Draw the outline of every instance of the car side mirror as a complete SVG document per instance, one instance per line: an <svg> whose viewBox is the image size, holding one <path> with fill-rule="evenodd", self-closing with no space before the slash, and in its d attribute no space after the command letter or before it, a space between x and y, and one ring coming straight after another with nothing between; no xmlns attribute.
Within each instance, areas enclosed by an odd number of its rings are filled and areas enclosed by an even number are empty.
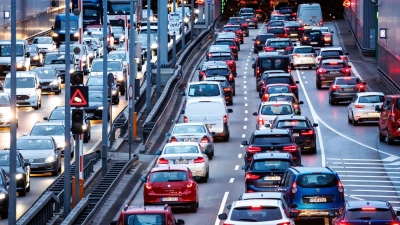
<svg viewBox="0 0 400 225"><path fill-rule="evenodd" d="M253 62L252 66L253 70L255 68L255 64Z"/></svg>
<svg viewBox="0 0 400 225"><path fill-rule="evenodd" d="M242 140L241 145L246 146L248 145L248 142L247 141L243 141Z"/></svg>
<svg viewBox="0 0 400 225"><path fill-rule="evenodd" d="M216 132L211 132L211 136L212 134L214 137L215 133Z"/></svg>
<svg viewBox="0 0 400 225"><path fill-rule="evenodd" d="M252 39L252 41L255 41L255 39Z"/></svg>
<svg viewBox="0 0 400 225"><path fill-rule="evenodd" d="M171 133L166 133L166 135L165 133L166 137L170 137L171 135Z"/></svg>
<svg viewBox="0 0 400 225"><path fill-rule="evenodd" d="M258 112L253 112L253 115L256 116L258 115Z"/></svg>
<svg viewBox="0 0 400 225"><path fill-rule="evenodd" d="M363 85L367 85L367 84L364 80L363 83L362 81Z"/></svg>
<svg viewBox="0 0 400 225"><path fill-rule="evenodd" d="M231 109L227 109L227 113L233 113L233 110Z"/></svg>
<svg viewBox="0 0 400 225"><path fill-rule="evenodd" d="M345 53L345 55L349 55L349 53Z"/></svg>
<svg viewBox="0 0 400 225"><path fill-rule="evenodd" d="M51 27L51 30L54 30L54 27Z"/></svg>
<svg viewBox="0 0 400 225"><path fill-rule="evenodd" d="M297 46L296 42L295 44L294 42L293 46Z"/></svg>
<svg viewBox="0 0 400 225"><path fill-rule="evenodd" d="M47 117L43 117L43 120L49 120L49 118Z"/></svg>
<svg viewBox="0 0 400 225"><path fill-rule="evenodd" d="M313 127L318 127L318 123L313 123Z"/></svg>
<svg viewBox="0 0 400 225"><path fill-rule="evenodd" d="M295 218L298 217L298 213L296 212L291 211L289 214L290 219L291 218Z"/></svg>
<svg viewBox="0 0 400 225"><path fill-rule="evenodd" d="M232 207L232 205L230 204L225 207L230 210Z"/></svg>
<svg viewBox="0 0 400 225"><path fill-rule="evenodd" d="M222 220L226 220L227 218L227 214L225 213L220 214L218 215L218 219Z"/></svg>
<svg viewBox="0 0 400 225"><path fill-rule="evenodd" d="M298 105L299 104L304 104L304 102L303 101L299 101Z"/></svg>
<svg viewBox="0 0 400 225"><path fill-rule="evenodd" d="M185 92L181 91L183 92L180 92L181 97L182 96L185 96Z"/></svg>
<svg viewBox="0 0 400 225"><path fill-rule="evenodd" d="M200 67L197 67L196 70L200 70Z"/></svg>
<svg viewBox="0 0 400 225"><path fill-rule="evenodd" d="M296 84L299 84L299 81L295 81Z"/></svg>
<svg viewBox="0 0 400 225"><path fill-rule="evenodd" d="M23 136L28 136L28 133L24 132L26 133L23 133Z"/></svg>
<svg viewBox="0 0 400 225"><path fill-rule="evenodd" d="M10 150L10 148L9 147L5 147L5 148L2 149L4 150Z"/></svg>
<svg viewBox="0 0 400 225"><path fill-rule="evenodd" d="M181 219L177 219L177 220L176 224L179 225L184 225L185 223L185 221Z"/></svg>
<svg viewBox="0 0 400 225"><path fill-rule="evenodd" d="M25 58L30 58L30 52L26 52L25 56L27 57Z"/></svg>
<svg viewBox="0 0 400 225"><path fill-rule="evenodd" d="M2 86L0 86L0 91L4 91L4 87Z"/></svg>
<svg viewBox="0 0 400 225"><path fill-rule="evenodd" d="M207 149L206 151L205 149L205 154L211 154L211 150Z"/></svg>
<svg viewBox="0 0 400 225"><path fill-rule="evenodd" d="M334 33L334 31L330 31L330 33Z"/></svg>
<svg viewBox="0 0 400 225"><path fill-rule="evenodd" d="M240 168L243 170L248 170L249 166L250 165L244 165Z"/></svg>
<svg viewBox="0 0 400 225"><path fill-rule="evenodd" d="M161 155L161 151L159 150L158 149L155 153L155 155Z"/></svg>
<svg viewBox="0 0 400 225"><path fill-rule="evenodd" d="M375 111L378 112L382 112L381 106L380 105L376 105L378 106L375 106Z"/></svg>
<svg viewBox="0 0 400 225"><path fill-rule="evenodd" d="M185 114L185 110L181 110L181 114Z"/></svg>
<svg viewBox="0 0 400 225"><path fill-rule="evenodd" d="M111 33L111 36L114 37L114 33Z"/></svg>
<svg viewBox="0 0 400 225"><path fill-rule="evenodd" d="M147 180L147 178L146 177L142 177L141 180L142 182L146 182Z"/></svg>

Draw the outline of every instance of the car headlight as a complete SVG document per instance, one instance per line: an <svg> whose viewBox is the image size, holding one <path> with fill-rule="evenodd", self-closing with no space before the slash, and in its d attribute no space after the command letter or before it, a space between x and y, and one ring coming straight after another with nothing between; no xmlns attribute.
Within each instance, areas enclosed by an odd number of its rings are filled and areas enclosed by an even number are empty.
<svg viewBox="0 0 400 225"><path fill-rule="evenodd" d="M64 148L65 146L65 142L60 142L62 143L57 143L57 148Z"/></svg>
<svg viewBox="0 0 400 225"><path fill-rule="evenodd" d="M99 106L98 109L99 110L103 110L103 106Z"/></svg>
<svg viewBox="0 0 400 225"><path fill-rule="evenodd" d="M112 90L112 95L118 94L117 93L117 91L116 90Z"/></svg>
<svg viewBox="0 0 400 225"><path fill-rule="evenodd" d="M53 155L51 155L47 157L45 161L46 163L50 163L56 161L56 157Z"/></svg>
<svg viewBox="0 0 400 225"><path fill-rule="evenodd" d="M86 55L83 55L82 57L82 61L86 61Z"/></svg>
<svg viewBox="0 0 400 225"><path fill-rule="evenodd" d="M18 180L23 178L23 175L21 174L16 174L16 179Z"/></svg>
<svg viewBox="0 0 400 225"><path fill-rule="evenodd" d="M35 96L37 95L36 91L33 91L27 95L30 97Z"/></svg>
<svg viewBox="0 0 400 225"><path fill-rule="evenodd" d="M125 36L123 35L121 35L119 39L120 41L125 40Z"/></svg>
<svg viewBox="0 0 400 225"><path fill-rule="evenodd" d="M123 81L124 80L124 76L121 74L117 74L117 80L119 81Z"/></svg>
<svg viewBox="0 0 400 225"><path fill-rule="evenodd" d="M70 74L74 73L76 71L74 69L70 69Z"/></svg>
<svg viewBox="0 0 400 225"><path fill-rule="evenodd" d="M79 33L78 32L74 34L74 37L79 37Z"/></svg>
<svg viewBox="0 0 400 225"><path fill-rule="evenodd" d="M6 194L4 193L0 193L0 199L2 199L6 198Z"/></svg>
<svg viewBox="0 0 400 225"><path fill-rule="evenodd" d="M157 49L158 48L158 44L156 43L152 43L151 46L152 49Z"/></svg>
<svg viewBox="0 0 400 225"><path fill-rule="evenodd" d="M18 63L17 66L19 68L23 67L24 66L24 62L22 61Z"/></svg>
<svg viewBox="0 0 400 225"><path fill-rule="evenodd" d="M52 36L53 37L58 37L58 34L57 33L53 33Z"/></svg>
<svg viewBox="0 0 400 225"><path fill-rule="evenodd" d="M82 124L82 129L85 130L87 130L87 125L85 123L83 126Z"/></svg>
<svg viewBox="0 0 400 225"><path fill-rule="evenodd" d="M54 85L58 85L58 80L56 79L52 81L51 84Z"/></svg>
<svg viewBox="0 0 400 225"><path fill-rule="evenodd" d="M52 46L48 47L48 49L49 51L53 51L55 49L53 48L55 47Z"/></svg>
<svg viewBox="0 0 400 225"><path fill-rule="evenodd" d="M33 57L33 59L38 60L39 58L39 56L37 55Z"/></svg>
<svg viewBox="0 0 400 225"><path fill-rule="evenodd" d="M93 53L89 53L88 56L89 58L93 57Z"/></svg>
<svg viewBox="0 0 400 225"><path fill-rule="evenodd" d="M199 9L195 9L194 12L196 14L200 13L199 12Z"/></svg>
<svg viewBox="0 0 400 225"><path fill-rule="evenodd" d="M188 23L189 22L189 18L187 17L185 17L184 20L185 23Z"/></svg>

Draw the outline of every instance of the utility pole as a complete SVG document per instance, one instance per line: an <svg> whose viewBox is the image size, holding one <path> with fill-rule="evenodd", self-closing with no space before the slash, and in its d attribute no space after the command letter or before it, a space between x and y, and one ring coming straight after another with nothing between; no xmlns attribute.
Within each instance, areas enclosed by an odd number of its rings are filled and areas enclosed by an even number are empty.
<svg viewBox="0 0 400 225"><path fill-rule="evenodd" d="M137 23L138 13L137 15L135 5L136 1L130 0L130 8L134 11L130 13L130 23L129 30L130 28L129 43L129 61L128 59L129 67L129 86L128 91L129 111L128 116L129 114L128 122L129 120L129 140L128 138L129 144L129 160L131 159L132 155L133 126L136 121L134 121L135 103L134 93L135 81L137 74L137 65L134 50L136 44L137 34L135 27L136 21ZM133 17L135 13L136 18Z"/></svg>
<svg viewBox="0 0 400 225"><path fill-rule="evenodd" d="M172 68L174 68L175 70L176 58L176 33L177 32L173 31L173 46L172 61ZM175 14L176 10L176 0L173 0L173 10L172 10Z"/></svg>
<svg viewBox="0 0 400 225"><path fill-rule="evenodd" d="M152 74L151 62L150 60L152 52L150 44L150 32L151 34L150 25L150 14L151 0L147 0L147 56L146 75L146 113L148 116L151 110L151 72Z"/></svg>
<svg viewBox="0 0 400 225"><path fill-rule="evenodd" d="M108 167L107 163L108 145L108 137L107 133L108 129L108 99L107 97L103 97L102 126L102 176L104 177L106 174L108 169L106 168ZM107 0L103 0L103 36L103 49L104 53L103 60L103 94L108 93L107 64L108 60L107 53L108 55L107 44L108 46L107 39L108 32L107 17ZM112 118L110 118L110 123L112 123Z"/></svg>
<svg viewBox="0 0 400 225"><path fill-rule="evenodd" d="M161 20L165 18L161 18L162 14L160 12L165 9L159 6L161 5L160 3L162 2L158 2L157 7L158 14L158 18L157 31L158 29L157 36L157 45L158 43L157 50L157 65L156 84L156 97L159 98L161 94L161 86L160 82L161 72L161 50L160 46L161 41Z"/></svg>
<svg viewBox="0 0 400 225"><path fill-rule="evenodd" d="M186 19L185 10L185 1L187 0L182 0L182 6L181 4L182 12L182 22L183 26L181 40L182 45L182 49L181 52L183 52L185 48L185 17Z"/></svg>
<svg viewBox="0 0 400 225"><path fill-rule="evenodd" d="M191 28L190 37L192 41L194 37L194 1L196 0L191 0L191 10L190 25Z"/></svg>

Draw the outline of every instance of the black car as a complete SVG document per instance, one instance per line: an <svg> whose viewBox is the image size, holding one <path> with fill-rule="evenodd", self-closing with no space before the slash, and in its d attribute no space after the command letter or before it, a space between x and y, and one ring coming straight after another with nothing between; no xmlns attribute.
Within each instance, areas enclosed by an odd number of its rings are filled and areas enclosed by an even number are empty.
<svg viewBox="0 0 400 225"><path fill-rule="evenodd" d="M28 52L30 53L30 62L31 66L43 66L44 62L44 60L43 56L40 52L40 49L36 46L38 45L29 45L27 51Z"/></svg>
<svg viewBox="0 0 400 225"><path fill-rule="evenodd" d="M293 93L294 93L297 99L299 99L298 88L297 83L298 85L299 81L295 81L293 77L288 73L278 73L274 74L269 74L265 79L265 81L264 86L272 84L287 84L289 85L292 92ZM263 92L266 89L262 87L261 88L260 92L261 91ZM260 94L262 95L264 93Z"/></svg>
<svg viewBox="0 0 400 225"><path fill-rule="evenodd" d="M317 149L316 145L316 133L315 128L319 125L316 123L311 123L308 117L304 116L277 116L270 126L271 129L290 129L297 145L302 149L300 150L306 151L311 154L315 154Z"/></svg>
<svg viewBox="0 0 400 225"><path fill-rule="evenodd" d="M284 25L284 27L287 37L293 39L291 38L295 38L297 40L302 37L302 36L304 32L304 28L301 24L300 22L294 21L289 21L291 22L286 22Z"/></svg>
<svg viewBox="0 0 400 225"><path fill-rule="evenodd" d="M348 101L352 100L356 94L357 93L366 91L366 82L357 77L336 77L333 82L329 89L329 103L332 105L336 104L337 102Z"/></svg>
<svg viewBox="0 0 400 225"><path fill-rule="evenodd" d="M7 174L4 170L5 169L0 168L0 213L1 219L7 219L8 217L9 203L8 205L9 197L8 188L9 180L10 180Z"/></svg>
<svg viewBox="0 0 400 225"><path fill-rule="evenodd" d="M103 110L108 110L108 114L107 121L110 121L111 117L111 111L110 104L107 104L107 106L103 106L103 99L105 96L102 91L93 91L89 92L89 106L83 108L86 113L89 120L100 120L104 119L102 114Z"/></svg>
<svg viewBox="0 0 400 225"><path fill-rule="evenodd" d="M63 106L57 106L51 112L49 117L43 117L43 119L49 121L49 122L53 122L64 121L65 119L65 107ZM86 113L84 113L84 129L83 142L86 143L91 139L91 124L89 119L88 118ZM70 124L72 127L72 118ZM72 115L72 114L73 113L69 114ZM72 107L71 110L73 109Z"/></svg>
<svg viewBox="0 0 400 225"><path fill-rule="evenodd" d="M300 39L300 44L303 45L307 45L320 47L324 47L325 45L325 40L324 36L321 32L320 30L310 30L308 29L304 31L303 35Z"/></svg>
<svg viewBox="0 0 400 225"><path fill-rule="evenodd" d="M295 164L290 153L280 153L272 152L270 153L256 153L253 157L251 163L246 165L242 166L242 169L245 170L245 192L255 192L276 191L276 189L279 185L283 175L287 168L295 165Z"/></svg>
<svg viewBox="0 0 400 225"><path fill-rule="evenodd" d="M232 86L233 90L233 96L235 96L235 80L234 76L232 72L229 68L228 66L211 66L207 68L205 72L205 77L223 76L226 77L230 85Z"/></svg>
<svg viewBox="0 0 400 225"><path fill-rule="evenodd" d="M297 14L294 9L293 7L281 7L279 11L279 13L284 15L288 21L291 21L296 20L296 16Z"/></svg>
<svg viewBox="0 0 400 225"><path fill-rule="evenodd" d="M264 71L261 75L260 78L256 79L256 88L257 92L260 92L265 83L265 79L267 78L269 74L280 73L285 73L285 71L281 70L266 70L268 71Z"/></svg>
<svg viewBox="0 0 400 225"><path fill-rule="evenodd" d="M262 34L257 34L256 38L254 40L253 38L254 44L254 48L253 52L256 53L260 52L258 51L263 51L263 48L267 39L274 38L275 38L275 34L271 33L266 33Z"/></svg>
<svg viewBox="0 0 400 225"><path fill-rule="evenodd" d="M254 69L254 76L259 79L261 75L264 71L269 70L283 70L287 73L290 73L291 69L290 68L290 60L288 56L286 55L282 55L281 56L279 52L260 52L257 57L252 60L256 61L252 64L252 68Z"/></svg>
<svg viewBox="0 0 400 225"><path fill-rule="evenodd" d="M58 95L62 92L61 85L61 78L57 73L55 69L51 67L37 67L30 70L38 75L40 86L41 84L41 89L42 93L46 92L48 93L53 92L57 95Z"/></svg>
<svg viewBox="0 0 400 225"><path fill-rule="evenodd" d="M31 173L30 162L25 162L24 158L23 157L19 151L17 151L16 155L17 159L16 164L16 171L17 191L20 197L21 196L26 196L26 192L30 192L31 185L30 182L30 175ZM0 167L4 170L7 175L8 176L9 176L10 166L10 153L9 149L1 151L0 152ZM0 198L0 203L3 200ZM0 192L0 196L1 197L1 193Z"/></svg>
<svg viewBox="0 0 400 225"><path fill-rule="evenodd" d="M251 26L255 28L256 29L258 29L258 20L255 14L253 13L242 13L241 16L242 17L245 19L248 24L249 28Z"/></svg>
<svg viewBox="0 0 400 225"><path fill-rule="evenodd" d="M339 59L322 59L321 61L316 68L316 85L317 89L321 89L323 85L325 85L329 87L333 84L332 83L336 77L350 77L351 75L351 67L352 66L348 65L347 61Z"/></svg>
<svg viewBox="0 0 400 225"><path fill-rule="evenodd" d="M103 76L89 76L86 82L86 86L90 87L89 88L89 92L92 91L102 91L103 89ZM113 82L111 87L111 91L110 88L108 94L109 98L110 98L111 95L112 104L116 104L115 105L119 104L119 92L115 82Z"/></svg>
<svg viewBox="0 0 400 225"><path fill-rule="evenodd" d="M288 129L283 130L279 129L264 129L262 130L255 130L252 134L249 141L242 141L240 145L246 146L246 150L244 158L245 164L249 164L253 159L253 155L257 153L268 152L277 152L290 153L294 160L296 165L301 165L301 150L299 146L295 142L292 132Z"/></svg>

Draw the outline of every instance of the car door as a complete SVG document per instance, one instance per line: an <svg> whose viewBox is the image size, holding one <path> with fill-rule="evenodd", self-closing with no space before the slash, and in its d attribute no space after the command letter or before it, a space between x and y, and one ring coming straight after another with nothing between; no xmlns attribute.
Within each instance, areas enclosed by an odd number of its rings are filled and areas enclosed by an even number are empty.
<svg viewBox="0 0 400 225"><path fill-rule="evenodd" d="M382 111L380 117L381 117L379 121L379 128L382 130L389 126L389 117L391 108L392 98L390 97L385 97L385 99L382 107Z"/></svg>
<svg viewBox="0 0 400 225"><path fill-rule="evenodd" d="M25 166L25 161L21 153L18 152L17 155L18 153L17 157L19 161L20 160L21 165L24 169L26 172L26 182L29 183L30 183L30 168L29 166Z"/></svg>

